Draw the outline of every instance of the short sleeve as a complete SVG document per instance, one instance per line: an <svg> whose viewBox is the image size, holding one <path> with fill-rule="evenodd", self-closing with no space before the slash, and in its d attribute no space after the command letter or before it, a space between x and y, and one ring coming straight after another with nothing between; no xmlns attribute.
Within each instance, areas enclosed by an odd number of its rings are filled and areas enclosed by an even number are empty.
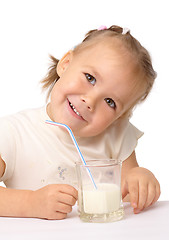
<svg viewBox="0 0 169 240"><path fill-rule="evenodd" d="M129 122L127 126L126 130L121 146L121 150L119 152L119 159L122 159L123 161L127 159L132 153L135 149L137 145L138 141L138 140L144 133L137 128L132 124Z"/></svg>
<svg viewBox="0 0 169 240"><path fill-rule="evenodd" d="M10 121L4 118L1 118L0 121L0 155L6 165L5 173L4 174L0 180L4 182L5 181L11 177L14 169L15 161L15 144L14 133L14 129Z"/></svg>
<svg viewBox="0 0 169 240"><path fill-rule="evenodd" d="M112 157L118 159L122 161L126 160L132 153L135 149L137 145L138 141L138 140L143 134L144 133L137 128L131 123L130 123L128 119L121 119L115 124L111 130L111 139Z"/></svg>

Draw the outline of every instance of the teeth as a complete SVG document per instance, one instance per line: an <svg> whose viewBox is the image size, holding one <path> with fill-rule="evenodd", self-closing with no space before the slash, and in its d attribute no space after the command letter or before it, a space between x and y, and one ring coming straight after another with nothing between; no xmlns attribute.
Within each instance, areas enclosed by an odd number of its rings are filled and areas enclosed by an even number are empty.
<svg viewBox="0 0 169 240"><path fill-rule="evenodd" d="M71 102L70 105L74 112L79 116L82 116L80 114L72 104Z"/></svg>

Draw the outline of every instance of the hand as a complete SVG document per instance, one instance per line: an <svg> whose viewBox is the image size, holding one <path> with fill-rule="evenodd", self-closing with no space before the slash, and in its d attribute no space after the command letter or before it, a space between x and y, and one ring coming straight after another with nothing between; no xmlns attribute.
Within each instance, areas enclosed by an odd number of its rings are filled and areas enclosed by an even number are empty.
<svg viewBox="0 0 169 240"><path fill-rule="evenodd" d="M157 201L160 195L160 186L157 180L153 174L148 170L144 168L139 167L135 167L130 169L125 178L125 180L122 189L122 198L123 198L129 193L131 205L134 209L134 213L138 213L144 209L145 208L151 205Z"/></svg>
<svg viewBox="0 0 169 240"><path fill-rule="evenodd" d="M67 214L71 212L72 210L72 206L75 205L78 195L77 190L73 187L69 185L63 184L52 184L44 187L31 193L31 209L32 213L31 214L33 217L49 219L62 219L66 218Z"/></svg>

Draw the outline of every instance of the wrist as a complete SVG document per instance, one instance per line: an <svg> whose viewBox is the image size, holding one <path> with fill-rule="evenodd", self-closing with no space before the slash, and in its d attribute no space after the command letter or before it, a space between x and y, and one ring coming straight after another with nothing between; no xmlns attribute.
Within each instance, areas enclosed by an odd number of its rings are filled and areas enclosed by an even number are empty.
<svg viewBox="0 0 169 240"><path fill-rule="evenodd" d="M23 190L13 189L9 189L4 187L0 187L0 197L1 195L0 202L0 216L13 217L32 217L32 204L31 202L33 191L29 190Z"/></svg>
<svg viewBox="0 0 169 240"><path fill-rule="evenodd" d="M31 190L23 190L25 191L24 202L22 206L22 209L20 213L21 215L21 217L26 217L30 218L28 217L32 218L36 217L35 210L35 200L34 195L35 191Z"/></svg>

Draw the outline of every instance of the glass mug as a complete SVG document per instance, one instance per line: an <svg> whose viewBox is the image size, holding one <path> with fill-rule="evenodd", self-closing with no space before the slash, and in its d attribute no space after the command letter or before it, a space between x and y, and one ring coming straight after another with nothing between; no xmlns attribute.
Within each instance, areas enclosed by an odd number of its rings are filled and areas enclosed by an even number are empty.
<svg viewBox="0 0 169 240"><path fill-rule="evenodd" d="M76 163L78 182L78 210L80 219L86 222L110 222L117 221L123 218L124 212L122 201L121 192L121 169L122 163L117 160L111 159L109 160L92 160L86 161L86 165L80 162Z"/></svg>

